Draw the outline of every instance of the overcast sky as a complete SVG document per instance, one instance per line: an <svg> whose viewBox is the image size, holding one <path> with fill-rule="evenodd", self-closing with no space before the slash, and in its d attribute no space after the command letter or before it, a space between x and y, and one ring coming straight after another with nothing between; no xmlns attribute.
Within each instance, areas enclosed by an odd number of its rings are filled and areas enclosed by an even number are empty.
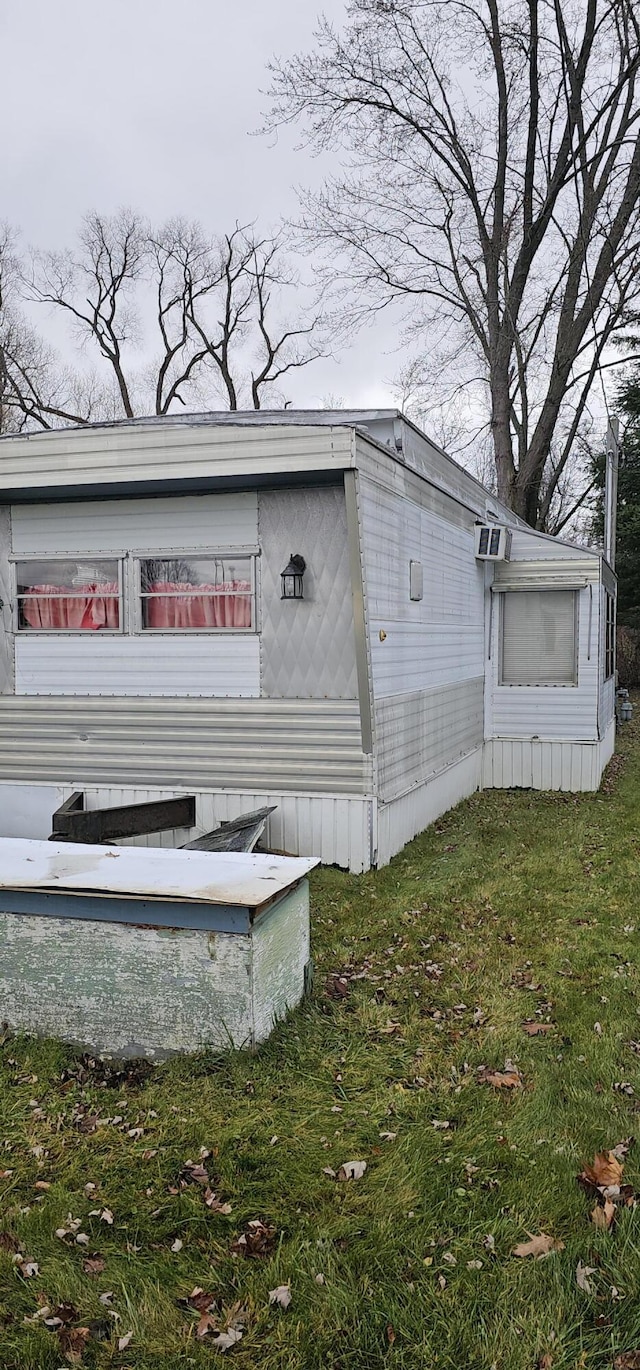
<svg viewBox="0 0 640 1370"><path fill-rule="evenodd" d="M285 131L276 141L254 136L265 107L266 63L272 54L284 55L310 43L318 10L339 21L345 10L342 0L134 0L6 0L0 12L2 143L0 154L1 216L21 229L24 241L44 248L69 246L82 214L90 208L109 214L122 205L134 207L157 222L176 214L201 220L213 233L227 230L236 222L257 218L264 227L274 226L282 215L296 213L295 186L319 181L320 166L305 153L295 150L296 132ZM330 392L349 405L392 404L390 381L400 365L392 323L383 321L360 338L338 364L326 361L295 376L288 389L296 405L316 405Z"/></svg>

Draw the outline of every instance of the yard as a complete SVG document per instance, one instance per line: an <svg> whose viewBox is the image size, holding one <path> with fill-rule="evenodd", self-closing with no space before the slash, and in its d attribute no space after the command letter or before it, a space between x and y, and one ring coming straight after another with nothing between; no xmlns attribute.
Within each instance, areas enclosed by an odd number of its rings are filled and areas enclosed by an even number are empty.
<svg viewBox="0 0 640 1370"><path fill-rule="evenodd" d="M475 796L409 847L386 871L358 878L325 869L313 878L315 985L313 997L258 1053L179 1060L152 1070L110 1069L49 1043L8 1037L3 1041L0 1149L0 1366L18 1370L55 1370L68 1364L153 1370L157 1367L230 1365L247 1370L418 1370L526 1370L640 1366L640 1206L619 1205L611 1229L600 1225L612 1211L575 1182L583 1167L633 1134L640 1097L640 1002L638 984L640 809L640 725L626 730L601 794L586 797L495 792ZM531 1235L547 1234L558 1246L541 1259L512 1252ZM640 1145L622 1157L625 1183L640 1190Z"/></svg>

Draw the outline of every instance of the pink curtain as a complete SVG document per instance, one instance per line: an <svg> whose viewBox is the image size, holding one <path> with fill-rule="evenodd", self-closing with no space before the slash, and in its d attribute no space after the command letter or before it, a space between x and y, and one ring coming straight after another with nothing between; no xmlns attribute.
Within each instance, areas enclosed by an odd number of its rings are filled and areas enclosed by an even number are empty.
<svg viewBox="0 0 640 1370"><path fill-rule="evenodd" d="M160 581L152 583L151 590L156 597L146 598L146 627L156 629L251 628L251 586L249 581L235 580L216 584L193 585L189 583Z"/></svg>
<svg viewBox="0 0 640 1370"><path fill-rule="evenodd" d="M35 629L54 629L97 630L102 628L119 629L119 587L117 582L80 585L71 592L70 587L51 584L42 584L29 587L27 594L21 601L24 618L29 627Z"/></svg>

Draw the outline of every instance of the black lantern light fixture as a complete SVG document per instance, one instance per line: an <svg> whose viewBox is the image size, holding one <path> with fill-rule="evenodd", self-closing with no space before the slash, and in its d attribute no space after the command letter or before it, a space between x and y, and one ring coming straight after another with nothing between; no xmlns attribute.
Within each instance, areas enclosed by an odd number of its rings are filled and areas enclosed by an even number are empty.
<svg viewBox="0 0 640 1370"><path fill-rule="evenodd" d="M304 599L303 588L303 578L306 567L305 559L301 555L292 553L289 562L281 574L281 598L300 600Z"/></svg>

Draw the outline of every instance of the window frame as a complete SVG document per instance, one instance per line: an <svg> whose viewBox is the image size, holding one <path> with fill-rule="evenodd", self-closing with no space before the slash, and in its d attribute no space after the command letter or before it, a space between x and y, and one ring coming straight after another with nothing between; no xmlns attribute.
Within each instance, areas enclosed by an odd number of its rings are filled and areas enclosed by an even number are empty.
<svg viewBox="0 0 640 1370"><path fill-rule="evenodd" d="M559 585L544 587L532 585L525 588L500 591L501 602L499 620L500 645L499 658L498 687L508 689L577 689L579 681L579 590ZM504 652L506 595L523 596L533 593L546 594L544 593L564 593L573 595L573 679L563 681L554 680L538 681L512 681L504 679Z"/></svg>
<svg viewBox="0 0 640 1370"><path fill-rule="evenodd" d="M254 635L258 633L258 579L259 549L255 546L237 546L224 548L173 548L160 551L153 549L134 549L128 553L130 568L129 582L131 635L143 637L172 636L189 636ZM210 627L194 628L174 627L148 628L143 623L143 606L144 600L141 577L141 562L148 560L159 560L168 561L174 558L211 561L216 559L227 560L233 558L249 561L250 598L252 623L250 627Z"/></svg>
<svg viewBox="0 0 640 1370"><path fill-rule="evenodd" d="M118 637L128 634L128 609L125 565L127 560L127 553L121 550L113 552L52 552L13 554L9 557L12 577L12 624L14 635L23 638L38 636L64 637L68 636L85 638L97 635L101 636ZM104 627L94 630L83 628L31 628L22 626L20 622L20 607L25 597L18 589L18 568L30 563L82 561L90 559L96 565L106 562L117 564L119 623L117 628ZM69 597L74 597L71 589Z"/></svg>
<svg viewBox="0 0 640 1370"><path fill-rule="evenodd" d="M604 591L605 600L604 609L604 650L603 657L604 675L603 680L607 681L615 677L616 663L616 600L615 596L605 586Z"/></svg>

